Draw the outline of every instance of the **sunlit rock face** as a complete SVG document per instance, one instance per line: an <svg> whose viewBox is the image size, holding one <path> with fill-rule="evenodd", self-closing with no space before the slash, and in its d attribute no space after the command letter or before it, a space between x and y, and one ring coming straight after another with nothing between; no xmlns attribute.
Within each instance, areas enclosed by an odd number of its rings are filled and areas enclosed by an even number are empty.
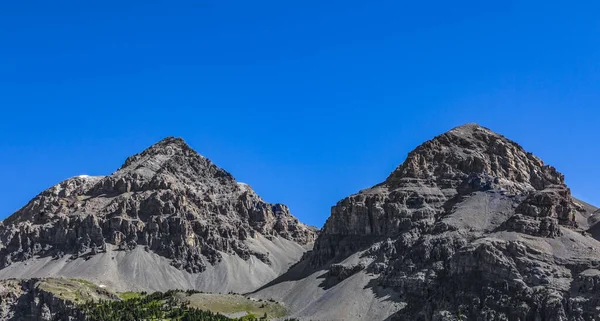
<svg viewBox="0 0 600 321"><path fill-rule="evenodd" d="M287 205L266 203L248 185L237 183L231 174L213 164L209 159L198 154L180 138L166 138L140 153L128 158L119 170L108 176L100 177L81 175L62 182L42 192L21 209L5 220L0 227L0 239L4 247L0 252L1 264L4 268L14 262L41 256L61 257L65 255L88 257L107 251L107 246L126 251L139 246L170 259L173 266L195 274L205 270L208 264L220 262L221 252L236 255L246 260L253 256L268 264L270 263L269 253L250 249L245 241L259 234L268 238L280 237L304 245L309 245L315 240L315 233L291 215Z"/></svg>
<svg viewBox="0 0 600 321"><path fill-rule="evenodd" d="M331 210L331 215L320 233L313 252L307 259L314 268L330 266L330 278L345 277L360 270L377 275L373 288L393 288L406 306L395 314L392 319L403 320L599 320L600 296L593 295L596 274L600 273L600 244L586 233L578 222L584 222L591 213L572 198L562 174L511 140L475 124L468 124L453 129L424 143L411 152L403 163L394 170L384 182L339 201ZM362 265L341 267L336 262L361 252Z"/></svg>

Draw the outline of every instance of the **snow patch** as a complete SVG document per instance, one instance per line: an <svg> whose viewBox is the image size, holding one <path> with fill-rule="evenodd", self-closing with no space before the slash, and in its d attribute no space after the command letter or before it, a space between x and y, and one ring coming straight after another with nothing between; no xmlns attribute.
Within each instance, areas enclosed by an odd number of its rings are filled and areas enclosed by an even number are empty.
<svg viewBox="0 0 600 321"><path fill-rule="evenodd" d="M105 176L94 176L83 174L81 175L79 175L71 177L70 179L77 178L87 180L95 180L103 178Z"/></svg>
<svg viewBox="0 0 600 321"><path fill-rule="evenodd" d="M251 188L248 184L241 182L237 182L238 186L244 191L252 190L251 189Z"/></svg>

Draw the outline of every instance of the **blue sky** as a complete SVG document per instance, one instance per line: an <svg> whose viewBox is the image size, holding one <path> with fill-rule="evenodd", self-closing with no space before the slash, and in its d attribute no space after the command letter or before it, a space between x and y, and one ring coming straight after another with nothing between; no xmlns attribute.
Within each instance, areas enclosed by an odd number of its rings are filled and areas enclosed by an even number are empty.
<svg viewBox="0 0 600 321"><path fill-rule="evenodd" d="M337 200L383 180L420 143L459 124L475 121L516 141L565 174L574 195L599 206L600 68L600 5L593 1L562 2L534 1L431 1L408 3L394 1L2 1L0 11L0 219L8 216L45 188L77 174L106 175L118 168L126 158L166 136L182 136L193 148L250 185L267 201L286 203L302 221L321 227Z"/></svg>

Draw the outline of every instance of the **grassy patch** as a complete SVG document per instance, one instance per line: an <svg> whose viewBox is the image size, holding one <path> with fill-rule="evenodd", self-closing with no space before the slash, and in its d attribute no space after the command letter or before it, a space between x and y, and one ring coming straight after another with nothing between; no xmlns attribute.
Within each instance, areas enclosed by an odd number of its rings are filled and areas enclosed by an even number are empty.
<svg viewBox="0 0 600 321"><path fill-rule="evenodd" d="M289 313L283 306L275 302L251 299L238 294L214 294L198 293L185 297L183 300L187 301L191 307L229 315L242 312L245 312L251 315L262 316L266 313L268 317L273 318L273 317L278 318L283 317Z"/></svg>
<svg viewBox="0 0 600 321"><path fill-rule="evenodd" d="M140 298L144 296L145 295L139 292L120 292L116 294L122 299L125 300Z"/></svg>
<svg viewBox="0 0 600 321"><path fill-rule="evenodd" d="M72 301L78 303L82 303L87 301L108 300L113 300L117 298L113 293L101 288L90 282L85 280L77 279L53 278L46 279L42 279L38 284L38 287L42 290L52 293L62 299Z"/></svg>

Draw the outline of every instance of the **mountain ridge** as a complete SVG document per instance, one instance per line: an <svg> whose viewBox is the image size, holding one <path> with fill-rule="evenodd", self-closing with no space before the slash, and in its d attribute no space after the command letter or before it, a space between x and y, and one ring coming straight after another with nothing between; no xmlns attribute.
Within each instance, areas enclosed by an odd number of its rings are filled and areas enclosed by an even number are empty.
<svg viewBox="0 0 600 321"><path fill-rule="evenodd" d="M75 260L80 257L87 260L102 253L117 251L131 251L141 246L147 254L165 257L174 268L193 274L201 274L210 266L218 265L225 257L236 257L252 265L252 257L261 262L264 278L273 277L311 246L316 234L293 216L286 205L266 203L247 185L238 184L230 173L216 166L207 158L197 153L180 138L169 137L126 159L118 170L108 176L77 176L66 180L40 193L23 207L3 221L0 236L4 248L0 249L1 265L4 269L16 262L25 262L34 258L52 257L57 263L65 257ZM267 250L274 241L287 243L288 254ZM236 290L249 290L241 282ZM146 258L153 262L164 262L157 258ZM187 287L203 286L192 283ZM253 281L247 286L258 286Z"/></svg>
<svg viewBox="0 0 600 321"><path fill-rule="evenodd" d="M122 290L200 289L212 292L251 292L252 298L281 300L297 319L305 320L389 320L456 321L460 320L579 321L598 320L600 280L600 209L573 197L563 174L511 140L475 123L454 128L419 145L381 182L336 202L323 228L318 231L299 222L285 205L266 203L246 184L236 182L233 176L190 148L181 138L168 137L127 159L117 171L107 176L75 176L44 191L0 225L1 261L0 279L51 276L79 277Z"/></svg>

